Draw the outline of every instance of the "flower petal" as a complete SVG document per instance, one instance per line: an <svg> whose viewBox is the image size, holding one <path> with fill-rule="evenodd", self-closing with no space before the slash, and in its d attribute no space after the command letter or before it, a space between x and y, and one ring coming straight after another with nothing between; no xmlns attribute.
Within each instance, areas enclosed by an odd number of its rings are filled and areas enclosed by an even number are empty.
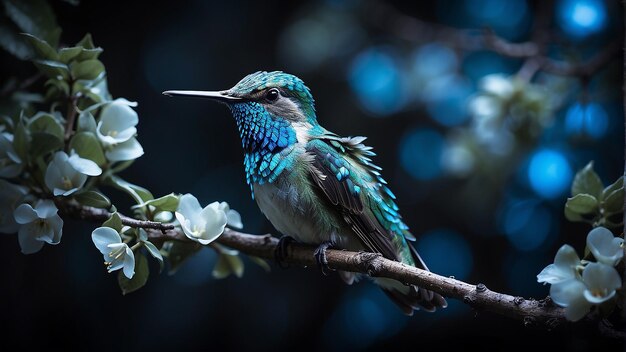
<svg viewBox="0 0 626 352"><path fill-rule="evenodd" d="M184 218L188 218L189 219L193 218L195 214L199 214L202 210L202 208L199 202L196 197L188 193L181 196L179 200L179 204L177 210L177 212L181 214Z"/></svg>
<svg viewBox="0 0 626 352"><path fill-rule="evenodd" d="M241 229L243 228L243 224L241 219L241 215L235 210L231 209L226 212L228 226L229 226L236 229Z"/></svg>
<svg viewBox="0 0 626 352"><path fill-rule="evenodd" d="M39 200L35 206L35 210L39 218L44 219L46 219L52 217L57 214L58 210L58 209L52 200L46 199L44 200Z"/></svg>
<svg viewBox="0 0 626 352"><path fill-rule="evenodd" d="M593 292L606 292L607 294L621 287L621 279L618 273L614 267L605 264L592 262L587 265L583 271L582 276L582 281L586 284L587 288Z"/></svg>
<svg viewBox="0 0 626 352"><path fill-rule="evenodd" d="M54 234L50 243L49 241L50 244L55 245L59 243L60 243L62 235L63 220L61 218L58 214L55 214L55 215L47 219L50 225L53 230Z"/></svg>
<svg viewBox="0 0 626 352"><path fill-rule="evenodd" d="M103 255L107 256L112 250L107 246L110 244L121 243L121 238L117 231L109 227L99 227L92 232L92 240L94 244Z"/></svg>
<svg viewBox="0 0 626 352"><path fill-rule="evenodd" d="M110 150L106 151L105 154L108 160L113 161L120 161L133 160L138 158L144 154L144 150L136 139L137 138L132 138L124 142L113 146L112 146Z"/></svg>
<svg viewBox="0 0 626 352"><path fill-rule="evenodd" d="M570 303L578 299L583 296L583 293L586 288L585 284L581 281L577 279L570 279L552 285L550 289L550 295L553 301L558 305L565 307L569 306Z"/></svg>
<svg viewBox="0 0 626 352"><path fill-rule="evenodd" d="M36 223L30 223L20 227L18 234L18 241L20 245L23 254L30 254L38 252L44 246L44 242L37 240L36 237L38 233L39 227Z"/></svg>
<svg viewBox="0 0 626 352"><path fill-rule="evenodd" d="M129 279L130 279L134 276L135 270L134 272L135 264L135 259L133 251L127 246L126 250L126 254L124 258L124 263L123 272L125 276Z"/></svg>
<svg viewBox="0 0 626 352"><path fill-rule="evenodd" d="M24 203L16 208L13 214L15 221L19 224L26 224L38 219L37 212L33 209L31 205Z"/></svg>
<svg viewBox="0 0 626 352"><path fill-rule="evenodd" d="M599 262L612 266L616 265L623 257L623 252L622 247L625 239L615 237L611 231L603 227L597 227L589 232L586 240L587 246L598 262Z"/></svg>
<svg viewBox="0 0 626 352"><path fill-rule="evenodd" d="M114 101L103 108L101 115L102 128L104 132L115 131L121 132L138 124L138 114L130 107L126 104L116 101Z"/></svg>
<svg viewBox="0 0 626 352"><path fill-rule="evenodd" d="M571 301L569 305L565 309L565 316L567 320L572 321L577 321L584 317L589 311L592 305L583 297L577 297Z"/></svg>
<svg viewBox="0 0 626 352"><path fill-rule="evenodd" d="M205 207L202 211L201 214L202 219L205 221L205 236L203 236L203 239L212 241L220 235L222 234L227 223L227 219L226 215L223 211L219 209L219 202L213 202Z"/></svg>
<svg viewBox="0 0 626 352"><path fill-rule="evenodd" d="M572 246L566 244L562 245L555 256L554 264L563 270L571 270L573 271L576 266L580 264L580 259L577 254L575 250Z"/></svg>
<svg viewBox="0 0 626 352"><path fill-rule="evenodd" d="M68 161L73 168L78 172L85 175L92 176L97 176L101 174L102 170L96 163L91 160L82 158L78 154L74 154L69 157Z"/></svg>

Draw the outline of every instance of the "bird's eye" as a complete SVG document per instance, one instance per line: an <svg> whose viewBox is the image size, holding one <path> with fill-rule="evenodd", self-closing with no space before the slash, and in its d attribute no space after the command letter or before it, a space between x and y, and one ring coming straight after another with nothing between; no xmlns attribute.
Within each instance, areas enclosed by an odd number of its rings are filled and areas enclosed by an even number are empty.
<svg viewBox="0 0 626 352"><path fill-rule="evenodd" d="M279 91L277 88L273 88L269 90L268 90L266 94L265 95L265 99L269 102L271 103L276 101L279 97Z"/></svg>

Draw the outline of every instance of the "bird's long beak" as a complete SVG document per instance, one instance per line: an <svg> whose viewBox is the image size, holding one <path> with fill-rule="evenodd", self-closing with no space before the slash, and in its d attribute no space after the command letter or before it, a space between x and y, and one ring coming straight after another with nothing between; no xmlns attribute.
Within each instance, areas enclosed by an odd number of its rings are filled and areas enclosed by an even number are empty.
<svg viewBox="0 0 626 352"><path fill-rule="evenodd" d="M193 97L210 99L226 103L227 103L245 100L243 98L231 95L228 91L205 91L183 90L169 90L164 92L161 94L168 96L174 96Z"/></svg>

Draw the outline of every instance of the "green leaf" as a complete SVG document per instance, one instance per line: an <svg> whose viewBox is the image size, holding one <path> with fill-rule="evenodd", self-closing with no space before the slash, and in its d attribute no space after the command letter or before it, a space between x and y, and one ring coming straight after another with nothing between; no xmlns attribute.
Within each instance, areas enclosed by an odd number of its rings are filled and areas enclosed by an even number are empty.
<svg viewBox="0 0 626 352"><path fill-rule="evenodd" d="M120 217L118 213L114 212L109 219L105 221L102 225L103 226L112 228L119 232L121 232L123 225Z"/></svg>
<svg viewBox="0 0 626 352"><path fill-rule="evenodd" d="M66 64L57 61L47 60L34 60L33 62L38 69L47 77L52 78L63 77L61 78L65 79L69 78L69 69Z"/></svg>
<svg viewBox="0 0 626 352"><path fill-rule="evenodd" d="M92 37L90 33L87 33L76 45L76 46L80 46L86 49L93 49L95 48Z"/></svg>
<svg viewBox="0 0 626 352"><path fill-rule="evenodd" d="M267 272L269 272L271 271L271 267L270 266L266 260L262 258L254 256L249 256L249 258L252 262L256 264L262 268Z"/></svg>
<svg viewBox="0 0 626 352"><path fill-rule="evenodd" d="M567 220L574 222L577 222L584 221L584 218L579 214L575 212L567 207L565 207L564 210L564 214Z"/></svg>
<svg viewBox="0 0 626 352"><path fill-rule="evenodd" d="M29 149L29 154L32 159L36 159L38 157L43 156L49 153L62 149L64 145L63 140L57 136L46 132L34 132L30 134L32 139L30 151Z"/></svg>
<svg viewBox="0 0 626 352"><path fill-rule="evenodd" d="M42 39L48 42L51 46L56 47L59 41L61 30L57 24L55 15L50 5L44 0L31 0L27 1L21 0L3 0L6 15L24 32L29 33Z"/></svg>
<svg viewBox="0 0 626 352"><path fill-rule="evenodd" d="M619 213L623 212L624 202L624 187L616 189L610 194L606 197L603 203L603 207L606 213Z"/></svg>
<svg viewBox="0 0 626 352"><path fill-rule="evenodd" d="M159 211L167 211L174 212L178 207L179 197L172 193L165 196L155 199L150 200L143 203L132 206L133 209L144 207L149 205L155 207Z"/></svg>
<svg viewBox="0 0 626 352"><path fill-rule="evenodd" d="M50 87L52 88L47 91L47 96L51 94L56 94L59 92L61 92L63 96L69 96L70 94L70 90L68 82L63 79L58 79L58 77L54 77L56 78L51 78L46 81L44 85L46 87ZM56 93L54 90L55 88L57 91Z"/></svg>
<svg viewBox="0 0 626 352"><path fill-rule="evenodd" d="M34 52L31 45L25 41L25 38L21 36L10 26L5 23L0 23L0 46L5 50L19 59L24 60L30 59L34 56Z"/></svg>
<svg viewBox="0 0 626 352"><path fill-rule="evenodd" d="M95 207L96 208L107 209L111 206L111 202L109 198L101 192L93 190L89 190L82 192L78 193L73 197L81 204L87 206Z"/></svg>
<svg viewBox="0 0 626 352"><path fill-rule="evenodd" d="M68 48L63 48L59 50L59 55L58 60L66 64L68 64L73 60L83 51L83 47L66 47Z"/></svg>
<svg viewBox="0 0 626 352"><path fill-rule="evenodd" d="M20 120L16 127L14 131L14 136L13 145L14 149L17 154L23 161L28 160L27 158L30 145L30 136L26 129L23 122Z"/></svg>
<svg viewBox="0 0 626 352"><path fill-rule="evenodd" d="M231 273L236 275L239 279L243 276L244 270L244 265L242 259L237 255L232 255L224 253L221 253L217 262L212 272L213 277L217 279L222 279L228 277Z"/></svg>
<svg viewBox="0 0 626 352"><path fill-rule="evenodd" d="M620 176L614 183L608 186L603 190L602 195L602 199L604 200L614 191L621 188L624 188L624 176Z"/></svg>
<svg viewBox="0 0 626 352"><path fill-rule="evenodd" d="M22 35L31 46L34 50L37 58L44 60L57 61L59 58L57 51L47 42L31 34L26 33L22 33Z"/></svg>
<svg viewBox="0 0 626 352"><path fill-rule="evenodd" d="M103 51L103 49L98 47L98 48L87 49L83 49L79 55L76 58L77 61L94 60L98 58L99 56Z"/></svg>
<svg viewBox="0 0 626 352"><path fill-rule="evenodd" d="M170 266L168 274L172 275L180 268L183 263L193 255L203 248L203 246L196 242L171 242L167 244L166 251Z"/></svg>
<svg viewBox="0 0 626 352"><path fill-rule="evenodd" d="M118 283L122 291L123 295L133 292L139 289L145 285L148 279L149 275L149 267L147 259L143 254L139 253L135 253L135 273L132 279L128 279L120 269L118 276Z"/></svg>
<svg viewBox="0 0 626 352"><path fill-rule="evenodd" d="M582 170L578 171L573 181L571 190L572 196L583 193L589 194L597 199L601 199L602 189L603 191L603 186L602 182L599 177L593 169L593 161L590 161Z"/></svg>
<svg viewBox="0 0 626 352"><path fill-rule="evenodd" d="M95 134L90 132L79 132L70 140L69 147L70 151L75 150L80 157L91 160L100 166L106 165L106 159L103 152L102 148Z"/></svg>
<svg viewBox="0 0 626 352"><path fill-rule="evenodd" d="M98 77L104 70L104 65L98 60L93 59L79 62L75 62L70 65L72 76L76 79L92 80Z"/></svg>
<svg viewBox="0 0 626 352"><path fill-rule="evenodd" d="M595 212L598 208L598 202L596 198L588 194L580 193L568 199L565 206L567 208L573 212L579 214L589 214Z"/></svg>
<svg viewBox="0 0 626 352"><path fill-rule="evenodd" d="M64 137L64 129L60 122L55 119L52 115L45 113L38 113L31 121L28 126L31 133L38 132L45 132L52 135L56 136L59 140L63 141Z"/></svg>
<svg viewBox="0 0 626 352"><path fill-rule="evenodd" d="M153 243L149 241L142 241L148 252L159 262L160 266L160 271L162 271L164 266L164 264L163 257L161 253Z"/></svg>
<svg viewBox="0 0 626 352"><path fill-rule="evenodd" d="M80 132L90 132L95 134L96 132L97 125L94 116L90 113L92 112L83 112L79 114L77 124L77 130Z"/></svg>
<svg viewBox="0 0 626 352"><path fill-rule="evenodd" d="M151 193L146 189L128 182L117 176L112 175L108 180L113 186L124 191L130 195L134 199L137 204L141 204L150 200L154 199Z"/></svg>

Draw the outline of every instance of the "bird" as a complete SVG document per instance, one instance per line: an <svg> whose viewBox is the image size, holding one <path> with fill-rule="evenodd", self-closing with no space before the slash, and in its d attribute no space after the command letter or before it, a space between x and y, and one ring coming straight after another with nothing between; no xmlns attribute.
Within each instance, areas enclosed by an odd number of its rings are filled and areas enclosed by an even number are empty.
<svg viewBox="0 0 626 352"><path fill-rule="evenodd" d="M253 198L264 215L283 236L279 242L276 256L279 261L286 253L282 250L292 241L317 246L316 257L324 272L327 267L326 250L330 248L379 253L385 258L427 270L428 268L412 244L415 239L402 219L393 194L382 177L381 168L373 163L372 158L376 154L364 143L366 136L342 137L322 127L318 120L312 93L299 77L280 71L259 71L246 76L230 89L221 91L165 90L163 95L206 98L226 104L235 119L243 148L245 176ZM372 279L406 315L412 315L415 310L433 312L438 308L446 308L447 302L441 295L426 289L386 278ZM338 271L339 275L348 285L360 279L357 273Z"/></svg>

